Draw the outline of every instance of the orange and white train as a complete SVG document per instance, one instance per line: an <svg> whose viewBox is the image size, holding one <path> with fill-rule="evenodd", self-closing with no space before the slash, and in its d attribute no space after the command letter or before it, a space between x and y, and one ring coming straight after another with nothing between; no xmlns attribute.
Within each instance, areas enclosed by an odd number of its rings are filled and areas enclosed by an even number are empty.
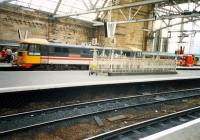
<svg viewBox="0 0 200 140"><path fill-rule="evenodd" d="M91 46L71 45L59 43L51 43L44 39L35 39L31 38L33 39L26 39L20 42L20 46L18 52L17 60L16 62L18 67L29 69L31 68L38 69L36 68L43 69L48 69L52 70L57 69L88 69L89 65L89 62L93 59L93 55L94 49L96 49L98 53L107 55L111 54L111 52L112 48L106 48ZM125 49L122 52L121 49L115 49L115 54L118 53L118 54L122 53L127 56L129 57L129 56L133 55L131 50Z"/></svg>

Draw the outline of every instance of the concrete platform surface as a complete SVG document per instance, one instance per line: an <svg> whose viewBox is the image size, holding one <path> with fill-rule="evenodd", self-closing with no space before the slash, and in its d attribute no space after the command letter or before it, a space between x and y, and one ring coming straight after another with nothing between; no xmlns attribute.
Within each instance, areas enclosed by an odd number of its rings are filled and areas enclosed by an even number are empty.
<svg viewBox="0 0 200 140"><path fill-rule="evenodd" d="M177 66L176 69L179 70L200 70L200 66L195 66L189 67Z"/></svg>
<svg viewBox="0 0 200 140"><path fill-rule="evenodd" d="M71 87L79 86L94 85L111 84L124 83L133 83L151 81L160 81L188 79L200 79L200 71L194 70L180 70L178 74L174 74L152 75L138 75L116 76L110 76L102 75L94 76L96 75L89 76L88 71L0 71L0 93L5 93L15 91L20 91L30 90L45 89L52 88Z"/></svg>
<svg viewBox="0 0 200 140"><path fill-rule="evenodd" d="M3 67L3 68L6 67L13 67L11 63L0 63L0 68Z"/></svg>
<svg viewBox="0 0 200 140"><path fill-rule="evenodd" d="M200 118L195 120L194 120L178 126L165 130L155 134L149 136L144 138L139 139L142 140L199 140L200 138Z"/></svg>

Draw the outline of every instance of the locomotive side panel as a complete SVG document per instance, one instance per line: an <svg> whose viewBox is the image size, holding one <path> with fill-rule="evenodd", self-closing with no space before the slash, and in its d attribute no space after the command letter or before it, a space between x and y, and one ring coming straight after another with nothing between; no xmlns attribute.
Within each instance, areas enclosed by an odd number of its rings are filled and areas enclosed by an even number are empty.
<svg viewBox="0 0 200 140"><path fill-rule="evenodd" d="M61 46L48 46L49 48L49 52L47 56L41 56L42 62L48 62L48 64L58 64L75 65L89 65L89 61L91 60L92 56L90 53L90 49L86 48L85 49L83 48L74 47L66 46L65 47Z"/></svg>

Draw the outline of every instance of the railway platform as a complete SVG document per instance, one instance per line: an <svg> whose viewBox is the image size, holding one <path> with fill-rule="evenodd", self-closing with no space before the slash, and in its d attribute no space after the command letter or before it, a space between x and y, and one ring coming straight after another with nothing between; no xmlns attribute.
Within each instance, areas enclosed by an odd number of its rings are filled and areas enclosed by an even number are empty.
<svg viewBox="0 0 200 140"><path fill-rule="evenodd" d="M199 118L195 120L193 120L191 121L178 126L174 127L171 128L160 132L146 137L141 139L142 140L179 140L177 139L186 140L199 140L200 134L200 118Z"/></svg>
<svg viewBox="0 0 200 140"><path fill-rule="evenodd" d="M10 63L0 63L0 68L6 68L4 67L9 68L13 67L14 66Z"/></svg>
<svg viewBox="0 0 200 140"><path fill-rule="evenodd" d="M79 87L84 86L118 84L132 83L151 82L162 81L179 80L200 79L200 71L194 70L181 70L176 74L165 74L153 75L155 74L147 75L135 75L117 76L95 75L89 76L89 72L87 71L1 71L0 74L0 93L4 93L20 91L28 91L32 90L49 89L61 88L72 87Z"/></svg>
<svg viewBox="0 0 200 140"><path fill-rule="evenodd" d="M196 66L188 67L179 66L175 68L177 69L175 70L200 70L200 66Z"/></svg>

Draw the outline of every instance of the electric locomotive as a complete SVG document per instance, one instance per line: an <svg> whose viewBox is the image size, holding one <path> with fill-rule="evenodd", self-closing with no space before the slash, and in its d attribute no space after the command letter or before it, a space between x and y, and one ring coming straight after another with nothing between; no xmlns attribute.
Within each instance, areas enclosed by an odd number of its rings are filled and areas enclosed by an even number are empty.
<svg viewBox="0 0 200 140"><path fill-rule="evenodd" d="M94 46L69 45L68 44L56 43L51 43L44 39L35 39L31 38L33 39L26 39L21 41L20 43L20 47L18 51L17 62L16 62L18 67L29 69L31 68L36 69L48 69L52 70L61 69L88 69L89 65L89 63L93 58L93 53L95 49L96 49L99 54L110 55L112 50L114 50L111 48L105 48ZM122 54L127 56L128 57L133 55L131 50L126 49L120 50L122 49L114 49L115 50L114 54Z"/></svg>

